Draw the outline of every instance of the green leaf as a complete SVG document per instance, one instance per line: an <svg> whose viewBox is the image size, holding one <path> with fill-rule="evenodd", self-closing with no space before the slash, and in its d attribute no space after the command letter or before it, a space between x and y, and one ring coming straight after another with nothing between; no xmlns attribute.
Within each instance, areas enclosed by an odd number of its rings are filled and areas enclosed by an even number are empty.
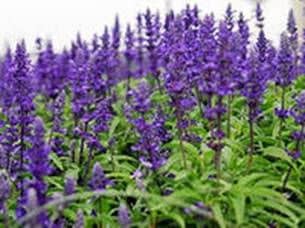
<svg viewBox="0 0 305 228"><path fill-rule="evenodd" d="M244 223L245 206L245 202L246 198L242 193L241 193L234 195L231 199L232 203L235 213L235 218L238 225L240 225Z"/></svg>
<svg viewBox="0 0 305 228"><path fill-rule="evenodd" d="M242 143L237 140L235 140L225 139L225 143L234 151L237 151L241 153L241 154L245 154L245 147Z"/></svg>
<svg viewBox="0 0 305 228"><path fill-rule="evenodd" d="M65 170L64 169L62 162L58 156L56 155L58 154L52 153L50 155L51 160L57 168L61 171Z"/></svg>
<svg viewBox="0 0 305 228"><path fill-rule="evenodd" d="M298 221L298 216L291 210L285 205L273 200L255 200L255 203L259 204L267 208L270 208L276 211L281 213L281 214L285 215L289 218L295 223L299 222Z"/></svg>
<svg viewBox="0 0 305 228"><path fill-rule="evenodd" d="M238 182L238 186L240 187L250 185L252 185L252 183L257 181L257 180L267 176L269 174L261 173L255 173L251 174L241 178Z"/></svg>
<svg viewBox="0 0 305 228"><path fill-rule="evenodd" d="M225 146L222 151L222 158L224 163L229 166L230 164L231 162L232 164L232 159L234 154L232 150L229 147Z"/></svg>
<svg viewBox="0 0 305 228"><path fill-rule="evenodd" d="M183 144L183 145L185 148L187 152L187 154L188 154L197 159L198 159L199 155L199 151L198 150L195 146L188 142L184 141Z"/></svg>
<svg viewBox="0 0 305 228"><path fill-rule="evenodd" d="M272 147L268 147L264 149L264 154L265 156L269 156L277 158L288 162L291 162L291 160L289 156L285 152L282 148L274 147L276 146L270 146Z"/></svg>
<svg viewBox="0 0 305 228"><path fill-rule="evenodd" d="M66 177L71 177L75 179L78 179L79 172L79 170L80 172L79 167L75 166L76 167L70 168L68 169L65 174Z"/></svg>
<svg viewBox="0 0 305 228"><path fill-rule="evenodd" d="M299 171L295 164L286 152L281 148L276 147L272 146L265 149L264 150L264 155L265 155L277 158L284 161L288 162L293 168L296 172L300 172Z"/></svg>
<svg viewBox="0 0 305 228"><path fill-rule="evenodd" d="M221 211L220 205L218 204L214 204L216 205L212 206L213 213L216 220L220 227L220 228L224 228L226 227L225 222L223 215Z"/></svg>
<svg viewBox="0 0 305 228"><path fill-rule="evenodd" d="M53 185L57 187L55 188L61 189L63 188L63 184L59 182L61 181L57 179L60 179L57 177L52 177L46 176L45 178L47 182L49 185Z"/></svg>
<svg viewBox="0 0 305 228"><path fill-rule="evenodd" d="M166 216L172 219L177 222L177 225L178 223L180 228L185 228L185 222L182 216L178 214L174 213L168 213L170 214L166 214Z"/></svg>
<svg viewBox="0 0 305 228"><path fill-rule="evenodd" d="M277 200L282 199L280 200L285 200L281 193L280 193L275 190L264 187L260 187L252 186L252 192L250 196L261 196L259 197L270 199Z"/></svg>
<svg viewBox="0 0 305 228"><path fill-rule="evenodd" d="M183 140L183 145L184 149L188 152L186 153L192 155L192 157L196 157L196 159L199 155L199 152L197 148L192 144L188 142L184 141ZM180 151L180 141L178 140L174 140L164 146L166 148L175 149L179 149Z"/></svg>
<svg viewBox="0 0 305 228"><path fill-rule="evenodd" d="M74 210L68 208L64 210L64 216L67 218L72 221L75 221L76 217L76 214Z"/></svg>
<svg viewBox="0 0 305 228"><path fill-rule="evenodd" d="M290 221L289 219L283 216L275 214L276 213L271 213L264 210L260 211L260 213L264 214L270 219L272 219L278 223L285 224L286 226L284 227L297 228L298 228L298 226Z"/></svg>
<svg viewBox="0 0 305 228"><path fill-rule="evenodd" d="M272 138L276 139L279 135L280 127L280 121L276 121L273 127L272 136Z"/></svg>
<svg viewBox="0 0 305 228"><path fill-rule="evenodd" d="M117 117L114 117L111 123L109 130L109 137L110 139L113 135L115 131L121 120L120 117L116 116Z"/></svg>

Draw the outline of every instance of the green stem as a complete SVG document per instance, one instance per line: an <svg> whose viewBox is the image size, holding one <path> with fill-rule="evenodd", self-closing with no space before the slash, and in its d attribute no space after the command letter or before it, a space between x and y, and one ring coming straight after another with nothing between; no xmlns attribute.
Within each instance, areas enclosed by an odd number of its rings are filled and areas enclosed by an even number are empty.
<svg viewBox="0 0 305 228"><path fill-rule="evenodd" d="M10 154L11 156L11 151L7 150L6 153L6 160L7 158L6 163L6 169L9 174L11 173L10 166L11 158Z"/></svg>
<svg viewBox="0 0 305 228"><path fill-rule="evenodd" d="M186 154L185 149L183 143L183 131L180 127L179 125L178 127L180 120L181 122L181 115L179 111L180 110L176 110L176 114L177 124L178 133L180 148L182 155L182 163L185 169L187 169Z"/></svg>
<svg viewBox="0 0 305 228"><path fill-rule="evenodd" d="M183 143L182 135L182 131L179 127L178 129L178 133L179 137L180 147L182 154L182 159L184 168L187 169L186 154L185 149Z"/></svg>
<svg viewBox="0 0 305 228"><path fill-rule="evenodd" d="M9 218L7 208L5 204L4 203L3 210L3 223L4 227L9 228L10 227L9 224Z"/></svg>
<svg viewBox="0 0 305 228"><path fill-rule="evenodd" d="M283 181L282 190L285 190L288 183L288 181L292 171L292 167L293 169L292 165L289 164L289 168L288 169L285 177ZM297 140L296 149L297 152L299 152L301 148L301 146L302 140L298 139L300 140ZM302 125L301 130L301 135L305 134L304 133L305 127L305 125Z"/></svg>
<svg viewBox="0 0 305 228"><path fill-rule="evenodd" d="M89 174L89 170L91 166L91 163L93 159L93 150L90 148L89 152L88 157L87 163L86 163L83 175L80 178L79 183L82 185L86 183L88 172Z"/></svg>
<svg viewBox="0 0 305 228"><path fill-rule="evenodd" d="M156 228L157 226L156 227L157 221L156 216L154 212L152 212L151 215L151 223L149 227L152 228Z"/></svg>
<svg viewBox="0 0 305 228"><path fill-rule="evenodd" d="M286 87L282 87L281 102L281 110L284 110L285 108L285 101ZM282 138L283 122L283 118L280 118L279 134L279 138L280 138L279 142L283 141L281 140Z"/></svg>
<svg viewBox="0 0 305 228"><path fill-rule="evenodd" d="M81 141L80 147L79 158L79 165L82 165L84 160L84 150L85 144L85 140L82 136ZM88 129L88 123L87 121L84 125L84 132L86 133Z"/></svg>
<svg viewBox="0 0 305 228"><path fill-rule="evenodd" d="M76 143L74 139L73 141L73 145L71 153L71 159L74 164L76 161ZM78 120L79 119L75 118L74 123L74 130L78 125Z"/></svg>
<svg viewBox="0 0 305 228"><path fill-rule="evenodd" d="M22 123L20 132L20 167L19 165L20 172L18 176L18 178L20 178L21 191L21 195L22 195L24 191L24 187L23 183L24 183L23 177L20 176L21 172L22 174L24 170L24 165L25 153L26 147L24 139L25 129L25 127ZM23 111L21 108L21 113L23 113Z"/></svg>
<svg viewBox="0 0 305 228"><path fill-rule="evenodd" d="M111 163L112 170L114 173L115 169L114 156L114 152L113 148L110 148Z"/></svg>
<svg viewBox="0 0 305 228"><path fill-rule="evenodd" d="M203 101L201 100L203 100L198 88L197 86L195 89L195 91L196 95L198 103L198 104L200 111L201 116L203 117L204 114L202 105Z"/></svg>
<svg viewBox="0 0 305 228"><path fill-rule="evenodd" d="M102 221L102 197L99 197L98 201L99 213L99 217ZM103 228L103 222L101 221L98 222L98 227L101 228Z"/></svg>
<svg viewBox="0 0 305 228"><path fill-rule="evenodd" d="M230 139L231 135L231 118L232 106L231 104L233 100L233 96L231 94L228 98L228 102L227 107L228 108L227 113L227 138Z"/></svg>
<svg viewBox="0 0 305 228"><path fill-rule="evenodd" d="M287 172L283 181L282 190L284 191L285 190L290 176L292 171L292 167L289 163L289 167L287 171Z"/></svg>
<svg viewBox="0 0 305 228"><path fill-rule="evenodd" d="M218 136L217 148L215 154L214 160L217 174L217 179L219 180L221 177L221 145L222 143L220 138ZM221 115L222 114L218 113L217 118L217 130L219 133L222 129L221 128ZM222 106L222 97L219 97L218 99L218 103L219 107Z"/></svg>
<svg viewBox="0 0 305 228"><path fill-rule="evenodd" d="M162 72L158 71L156 76L157 86L158 84L158 89L160 93L161 95L162 93L162 89L161 85L160 76L161 73Z"/></svg>
<svg viewBox="0 0 305 228"><path fill-rule="evenodd" d="M248 167L247 166L248 171L251 169L253 161L254 147L254 130L253 126L254 124L252 119L250 115L252 114L249 114L249 130L250 142L249 147L250 151L249 152Z"/></svg>
<svg viewBox="0 0 305 228"><path fill-rule="evenodd" d="M126 85L126 91L125 98L127 103L129 103L129 100L128 93L130 89L130 81L131 79L130 72L128 72L127 80ZM128 69L132 68L131 67L131 65L129 62L128 64Z"/></svg>

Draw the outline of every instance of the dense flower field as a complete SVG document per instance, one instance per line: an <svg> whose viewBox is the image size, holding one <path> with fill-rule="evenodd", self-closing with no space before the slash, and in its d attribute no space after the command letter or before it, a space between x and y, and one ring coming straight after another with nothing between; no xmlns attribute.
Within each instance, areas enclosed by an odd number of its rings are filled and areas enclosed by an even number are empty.
<svg viewBox="0 0 305 228"><path fill-rule="evenodd" d="M263 10L258 4L255 14L256 27L250 32L248 19L229 5L223 18L214 18L213 14L201 15L197 7L188 6L181 12L169 12L163 20L159 14L149 10L136 16L137 27L133 28L128 25L123 33L118 17L113 27L106 27L101 35L95 35L91 41L84 41L79 34L70 47L58 53L53 49L51 41L37 40L38 56L30 58L24 42L20 42L14 51L8 49L1 61L0 82L0 227L173 227L305 227L305 157L304 151L305 129L305 58L305 42L301 45L293 13L289 12L287 28L280 37L280 45L276 48L265 35Z"/></svg>

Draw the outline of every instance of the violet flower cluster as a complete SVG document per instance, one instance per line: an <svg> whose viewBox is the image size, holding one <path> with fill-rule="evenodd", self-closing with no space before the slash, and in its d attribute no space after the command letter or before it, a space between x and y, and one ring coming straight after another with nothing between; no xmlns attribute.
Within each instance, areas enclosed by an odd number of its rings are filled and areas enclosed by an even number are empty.
<svg viewBox="0 0 305 228"><path fill-rule="evenodd" d="M1 99L2 112L6 117L4 129L3 133L1 135L1 152L2 162L1 167L6 168L10 174L18 179L18 186L23 192L23 178L21 177L25 170L25 166L27 158L27 152L29 148L32 127L31 125L34 120L33 112L35 108L33 100L34 98L34 89L32 85L33 79L30 66L30 60L26 50L25 43L22 42L17 45L15 53L13 57L10 56L9 50L5 58L5 63L6 72L4 72L2 76L3 84L3 89Z"/></svg>
<svg viewBox="0 0 305 228"><path fill-rule="evenodd" d="M149 114L152 109L151 94L151 90L148 84L144 82L140 82L136 89L130 91L129 94L131 105L128 105L125 109L125 113L130 122L134 127L139 137L137 142L132 148L132 150L138 153L138 157L141 163L146 167L152 170L156 170L165 164L168 155L166 151L162 149L162 144L168 140L170 136L165 127L165 122L166 120L160 108L159 108L154 115Z"/></svg>
<svg viewBox="0 0 305 228"><path fill-rule="evenodd" d="M114 180L108 178L100 164L107 164L99 160L111 158L114 172L118 153L125 152L136 158L136 167L140 166L133 176L139 189L145 191L144 176L139 170L143 168L154 175L164 166L173 153L166 143L178 141L184 170L191 161L188 157L186 144L190 143L199 148L202 139L213 150L217 177L221 178L222 152L226 144L225 138L231 138L231 117L235 114L232 106L239 96L246 108L240 113L248 120L250 164L255 153L255 128L263 114L261 106L264 102L264 96L269 85L275 85L276 93L280 92L280 107L275 107L275 112L282 122L290 115L300 129L292 134L296 148L288 153L294 159L301 157L301 147L305 137L305 93L298 94L295 107L289 107L286 96L299 74L305 72L305 42L299 46L299 36L293 12L289 13L286 31L281 34L279 47L274 47L265 34L263 9L258 3L255 13L257 36L256 42L251 42L254 31L250 30L249 21L242 12L238 14L229 4L223 17L219 20L212 14L202 15L198 7L188 5L179 14L171 10L165 17L148 9L136 17L136 26L127 25L124 33L118 16L112 27L105 26L101 34L95 34L91 40L85 41L79 33L70 46L61 51L54 49L52 41L37 39L38 55L30 58L24 41L18 43L15 51L8 48L0 63L0 170L4 169L8 179L0 171L0 212L5 210L13 183L18 199L15 218L22 218L37 207L41 207L57 197L49 196L53 192L48 183L54 184L53 179L64 177L67 170L79 168L75 179L60 179L64 185L61 196L68 197L77 192L78 187L91 191L104 190L114 187ZM55 227L66 223L62 208L56 217L48 211L43 211L26 222L28 226ZM122 227L130 227L129 205L121 205L118 211L118 219ZM84 227L84 214L79 211L75 227ZM205 128L203 138L193 132L194 127ZM122 134L117 129L125 131L128 127L124 142L117 140ZM197 204L195 210L205 209L203 205ZM68 207L70 203L63 203L62 207Z"/></svg>
<svg viewBox="0 0 305 228"><path fill-rule="evenodd" d="M301 150L302 142L304 142L305 138L305 92L303 91L296 97L295 102L295 106L291 108L290 112L290 116L294 119L295 123L299 126L300 129L295 131L292 133L292 137L294 140L296 145L294 150L290 151L287 152L289 156L290 156L294 159L298 159L301 155Z"/></svg>
<svg viewBox="0 0 305 228"><path fill-rule="evenodd" d="M7 174L2 171L1 173L0 171L0 212L3 212L5 209L5 204L8 199L10 195L11 187L10 188L9 178Z"/></svg>

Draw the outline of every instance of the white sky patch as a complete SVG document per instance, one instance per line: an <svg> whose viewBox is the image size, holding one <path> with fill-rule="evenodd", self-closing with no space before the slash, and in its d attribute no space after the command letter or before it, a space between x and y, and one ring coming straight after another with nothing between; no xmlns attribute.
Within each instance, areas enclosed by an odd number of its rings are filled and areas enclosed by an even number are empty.
<svg viewBox="0 0 305 228"><path fill-rule="evenodd" d="M157 8L162 15L166 10L166 0L0 0L0 45L1 51L8 44L15 46L16 42L24 38L30 50L34 49L34 42L37 37L52 39L56 48L58 49L68 45L75 37L78 30L84 38L89 39L96 33L100 35L102 33L104 25L112 25L116 14L120 16L122 24L129 22L134 23L137 12L144 11L148 6L157 11ZM176 10L182 9L187 3L192 4L197 3L202 13L214 12L218 18L222 16L228 3L231 2L235 10L244 12L248 18L254 17L255 4L256 0L171 0L172 7ZM291 0L263 0L263 6L265 11L266 23L266 32L269 38L278 41L279 34L285 29L288 11L292 7Z"/></svg>

